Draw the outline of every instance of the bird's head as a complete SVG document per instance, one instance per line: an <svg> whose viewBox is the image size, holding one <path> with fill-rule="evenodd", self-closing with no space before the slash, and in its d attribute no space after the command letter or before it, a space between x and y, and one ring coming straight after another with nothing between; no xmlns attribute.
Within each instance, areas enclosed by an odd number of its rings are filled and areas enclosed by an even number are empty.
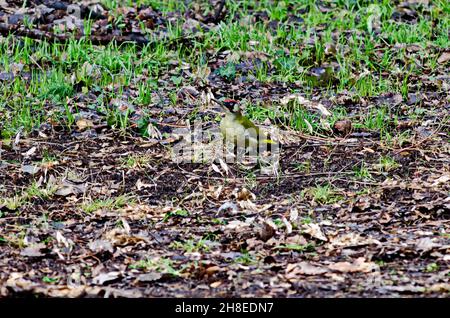
<svg viewBox="0 0 450 318"><path fill-rule="evenodd" d="M240 110L239 106L239 102L235 100L231 99L226 99L222 101L223 106L229 111L233 113L239 112Z"/></svg>

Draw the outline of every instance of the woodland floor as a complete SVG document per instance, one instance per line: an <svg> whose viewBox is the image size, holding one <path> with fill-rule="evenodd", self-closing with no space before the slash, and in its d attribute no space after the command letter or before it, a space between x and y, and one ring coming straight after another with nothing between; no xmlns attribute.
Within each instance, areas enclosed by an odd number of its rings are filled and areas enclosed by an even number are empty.
<svg viewBox="0 0 450 318"><path fill-rule="evenodd" d="M9 297L305 297L449 297L450 234L449 49L448 35L450 6L445 2L394 2L379 7L382 22L368 26L368 6L351 2L302 3L297 9L286 1L284 6L267 1L228 1L222 11L217 10L221 3L191 2L187 8L178 2L137 1L144 6L120 7L115 1L104 1L91 25L92 42L61 37L56 44L51 35L38 33L63 25L77 36L68 23L84 23L77 19L70 20L58 1L30 1L29 7L20 8L22 1L0 1L0 17L14 34L0 38L0 297ZM186 119L201 119L208 127L217 127L221 116L208 100L210 95L240 99L247 115L260 124L277 126L283 133L278 176L272 176L235 164L175 163L170 152L179 141L174 129L187 126ZM125 37L136 44L108 44L112 35ZM354 21L345 25L336 24L336 16L344 17L351 11ZM25 28L33 30L27 39L23 38ZM149 34L160 36L147 42ZM33 22L23 23L27 14Z"/></svg>

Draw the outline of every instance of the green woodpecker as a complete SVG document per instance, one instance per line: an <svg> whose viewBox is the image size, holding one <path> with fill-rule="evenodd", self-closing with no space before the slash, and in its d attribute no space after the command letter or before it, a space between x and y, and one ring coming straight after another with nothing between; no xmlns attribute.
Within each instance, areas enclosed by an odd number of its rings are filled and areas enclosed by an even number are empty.
<svg viewBox="0 0 450 318"><path fill-rule="evenodd" d="M215 101L223 107L226 113L220 124L220 129L223 136L227 143L234 143L234 145L237 149L241 149L245 148L245 151L251 154L257 154L262 149L267 151L267 144L273 143L273 141L267 138L255 124L246 117L241 114L237 100L225 99L223 102Z"/></svg>

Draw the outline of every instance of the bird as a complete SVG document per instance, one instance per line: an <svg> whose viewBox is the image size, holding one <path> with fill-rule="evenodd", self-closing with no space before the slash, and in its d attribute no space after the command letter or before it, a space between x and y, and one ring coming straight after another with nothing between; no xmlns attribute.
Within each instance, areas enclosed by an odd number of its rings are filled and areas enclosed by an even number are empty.
<svg viewBox="0 0 450 318"><path fill-rule="evenodd" d="M272 140L264 135L259 127L255 125L252 121L242 114L239 106L239 102L233 99L225 99L221 101L214 99L215 102L222 106L225 111L225 115L221 121L220 125L220 129L226 143L234 145L235 149L242 150L251 155L254 155L261 151L267 151L267 145L274 143Z"/></svg>

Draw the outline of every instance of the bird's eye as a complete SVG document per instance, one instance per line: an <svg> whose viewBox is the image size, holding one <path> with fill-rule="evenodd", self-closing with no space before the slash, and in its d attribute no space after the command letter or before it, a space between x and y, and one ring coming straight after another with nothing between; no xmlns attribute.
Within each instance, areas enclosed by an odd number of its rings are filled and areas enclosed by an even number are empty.
<svg viewBox="0 0 450 318"><path fill-rule="evenodd" d="M227 107L232 107L239 102L235 101L237 100L227 99L223 101L223 104Z"/></svg>

